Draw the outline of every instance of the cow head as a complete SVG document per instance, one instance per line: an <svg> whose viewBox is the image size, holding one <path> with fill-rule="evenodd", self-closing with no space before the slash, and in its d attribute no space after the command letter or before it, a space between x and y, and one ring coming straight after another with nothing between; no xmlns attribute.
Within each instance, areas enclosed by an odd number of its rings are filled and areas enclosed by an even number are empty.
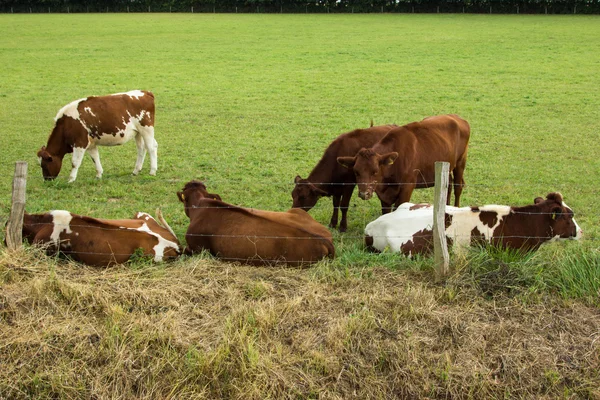
<svg viewBox="0 0 600 400"><path fill-rule="evenodd" d="M563 198L561 194L557 192L547 194L546 199L538 197L533 201L539 208L541 213L545 214L549 224L551 236L555 239L581 239L582 231L576 222L573 217L573 211L563 202Z"/></svg>
<svg viewBox="0 0 600 400"><path fill-rule="evenodd" d="M42 169L43 176L45 180L52 180L56 178L60 172L62 164L62 158L55 156L51 154L47 151L45 146L41 146L43 147L37 152L38 159Z"/></svg>
<svg viewBox="0 0 600 400"><path fill-rule="evenodd" d="M392 152L380 155L373 150L363 148L353 157L337 157L338 163L345 167L353 170L359 190L358 196L364 200L369 200L372 196L377 184L383 180L384 173L384 169L388 166L394 163L398 156L398 152Z"/></svg>
<svg viewBox="0 0 600 400"><path fill-rule="evenodd" d="M218 194L210 193L206 190L206 186L203 182L196 180L192 180L186 184L182 190L177 192L177 195L179 199L184 205L185 212L188 217L190 217L189 212L190 209L196 207L201 199L206 198L210 199L221 200L221 198Z"/></svg>
<svg viewBox="0 0 600 400"><path fill-rule="evenodd" d="M292 192L293 203L292 208L300 208L307 211L314 207L320 197L327 196L327 192L318 188L306 179L302 179L300 176L296 176L295 181L295 186Z"/></svg>

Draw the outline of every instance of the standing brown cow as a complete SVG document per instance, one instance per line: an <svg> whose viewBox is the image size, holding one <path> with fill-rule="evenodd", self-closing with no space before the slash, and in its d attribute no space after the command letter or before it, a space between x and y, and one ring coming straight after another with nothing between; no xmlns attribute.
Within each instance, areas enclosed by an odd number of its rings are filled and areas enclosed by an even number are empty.
<svg viewBox="0 0 600 400"><path fill-rule="evenodd" d="M296 175L295 186L292 192L293 208L301 208L307 211L313 207L322 196L332 196L333 204L333 212L330 223L330 227L335 228L338 222L338 209L341 209L342 217L339 227L340 232L345 232L347 228L347 215L348 207L356 182L354 173L336 162L337 158L343 156L354 156L361 148L373 146L397 125L384 125L361 129L357 129L340 135L328 146L320 160L305 180Z"/></svg>
<svg viewBox="0 0 600 400"><path fill-rule="evenodd" d="M338 162L354 172L359 189L359 197L368 201L375 190L380 200L383 214L392 211L392 206L397 207L401 204L409 201L414 188L433 187L435 179L435 162L440 161L450 162L451 185L448 190L448 205L451 197L452 185L455 189L455 200L454 204L457 208L464 183L463 173L466 166L468 142L470 135L470 127L467 121L454 114L426 118L419 122L415 122L390 130L380 141L370 148L363 148L353 157L337 157Z"/></svg>

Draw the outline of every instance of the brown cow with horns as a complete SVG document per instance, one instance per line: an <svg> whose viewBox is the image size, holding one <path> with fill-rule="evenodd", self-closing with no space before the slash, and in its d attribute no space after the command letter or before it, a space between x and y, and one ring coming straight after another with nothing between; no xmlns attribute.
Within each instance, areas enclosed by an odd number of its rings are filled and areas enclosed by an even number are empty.
<svg viewBox="0 0 600 400"><path fill-rule="evenodd" d="M368 201L375 190L380 200L383 214L392 211L392 206L397 207L401 204L409 201L413 190L417 188L426 188L434 185L435 177L435 161L445 161L450 163L451 184L448 190L448 205L453 185L455 189L455 206L459 206L459 201L464 183L463 177L467 159L467 151L470 134L469 124L457 115L452 114L425 118L419 122L415 122L390 130L380 141L370 148L363 148L355 156L337 157L338 163L354 171L359 189L359 197Z"/></svg>

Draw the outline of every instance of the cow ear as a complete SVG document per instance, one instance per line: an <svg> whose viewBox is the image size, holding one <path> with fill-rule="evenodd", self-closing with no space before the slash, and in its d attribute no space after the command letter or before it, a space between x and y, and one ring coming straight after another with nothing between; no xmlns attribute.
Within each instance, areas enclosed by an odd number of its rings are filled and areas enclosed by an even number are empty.
<svg viewBox="0 0 600 400"><path fill-rule="evenodd" d="M558 217L559 219L562 214L562 207L561 207L555 206L557 207L553 207L551 211L551 216L552 220L556 220Z"/></svg>
<svg viewBox="0 0 600 400"><path fill-rule="evenodd" d="M45 147L41 147L43 148L39 151L38 150L37 156L41 158L45 161L47 162L51 162L52 161L52 157L50 153L48 153L45 149Z"/></svg>
<svg viewBox="0 0 600 400"><path fill-rule="evenodd" d="M328 196L328 192L325 191L311 184L310 186L309 186L312 192L319 196Z"/></svg>
<svg viewBox="0 0 600 400"><path fill-rule="evenodd" d="M182 202L185 202L185 197L183 193L184 192L177 192L178 199Z"/></svg>
<svg viewBox="0 0 600 400"><path fill-rule="evenodd" d="M211 193L209 193L209 195L212 199L222 201L221 197L217 194Z"/></svg>
<svg viewBox="0 0 600 400"><path fill-rule="evenodd" d="M341 165L346 168L351 169L354 167L356 161L356 157L352 157L347 156L343 157L337 157L337 162Z"/></svg>
<svg viewBox="0 0 600 400"><path fill-rule="evenodd" d="M380 165L390 165L394 163L398 156L398 152L391 152L380 156L380 160L379 161Z"/></svg>
<svg viewBox="0 0 600 400"><path fill-rule="evenodd" d="M297 184L303 179L298 175L297 175L294 180L294 183Z"/></svg>
<svg viewBox="0 0 600 400"><path fill-rule="evenodd" d="M545 200L541 197L536 197L534 200L534 204L537 204L542 202Z"/></svg>

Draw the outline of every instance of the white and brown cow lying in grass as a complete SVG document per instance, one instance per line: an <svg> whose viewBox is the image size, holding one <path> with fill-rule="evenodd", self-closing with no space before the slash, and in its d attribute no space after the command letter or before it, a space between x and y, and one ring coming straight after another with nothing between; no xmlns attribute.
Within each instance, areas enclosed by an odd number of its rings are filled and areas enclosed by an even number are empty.
<svg viewBox="0 0 600 400"><path fill-rule="evenodd" d="M516 207L497 205L488 205L480 207L458 207L446 206L445 222L447 242L460 250L474 242L487 243L504 248L531 250L538 248L542 243L559 239L579 239L583 233L573 218L573 211L565 205L561 193L549 193L546 199L539 197L534 200L534 204L522 207ZM433 206L425 204L402 203L394 212L383 215L365 227L365 241L368 248L375 251L385 251L400 252L409 256L416 254L429 254L433 248L432 228L433 224Z"/></svg>
<svg viewBox="0 0 600 400"><path fill-rule="evenodd" d="M304 210L293 208L285 212L275 212L244 208L223 202L218 195L207 192L204 184L199 181L189 181L177 195L179 199L184 205L185 213L191 219L186 235L187 247L184 253L191 254L206 250L225 261L245 263L255 265L268 265L279 264L302 265L312 264L326 257L334 258L335 250L330 231L315 220Z"/></svg>
<svg viewBox="0 0 600 400"><path fill-rule="evenodd" d="M97 146L112 146L124 144L135 137L137 148L137 159L133 172L134 176L140 172L147 150L150 158L150 175L155 175L157 168L157 151L158 145L154 137L154 127L155 107L153 93L145 91L136 90L125 93L120 93L107 96L90 97L74 101L61 108L55 118L55 124L46 144L37 153L42 169L44 179L51 180L57 177L60 172L64 155L72 152L72 168L68 182L74 182L86 151L94 161L98 178L102 177L103 171Z"/></svg>
<svg viewBox="0 0 600 400"><path fill-rule="evenodd" d="M62 253L77 261L94 266L107 266L128 261L133 254L141 250L141 255L153 256L154 261L158 262L180 256L180 243L158 209L157 215L164 227L158 224L156 220L148 214L141 212L137 213L134 219L113 220L101 219L78 215L62 210L56 210L43 214L29 214L25 213L23 223L23 239L32 244L46 245L48 254Z"/></svg>

